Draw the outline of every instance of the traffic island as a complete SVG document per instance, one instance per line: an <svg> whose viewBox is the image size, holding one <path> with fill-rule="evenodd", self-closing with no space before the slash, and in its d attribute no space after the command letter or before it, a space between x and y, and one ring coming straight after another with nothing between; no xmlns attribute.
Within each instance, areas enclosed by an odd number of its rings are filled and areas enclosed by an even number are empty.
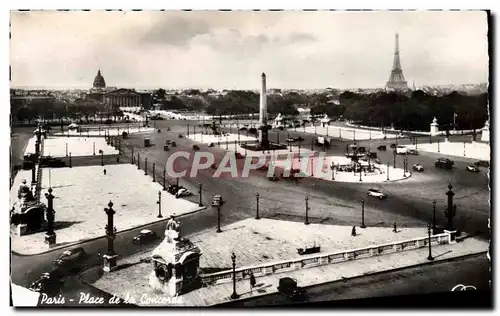
<svg viewBox="0 0 500 316"><path fill-rule="evenodd" d="M114 203L116 228L118 232L158 221L158 192L163 189L162 185L156 182L152 182L150 177L133 165L124 164L120 165L94 166L66 168L42 169L42 197L52 186L53 204L55 215L54 228L57 235L57 244L50 247L44 243L45 235L44 231L20 237L12 226L11 231L11 243L12 251L20 254L29 255L36 254L101 237L105 235L106 217L103 210L111 199ZM173 195L165 194L161 200L161 207L165 218L172 214L181 215L205 209L197 204L183 199L176 199ZM18 186L13 185L10 195L11 205L17 200L17 194ZM19 173L14 183L20 183L20 178L25 174Z"/></svg>
<svg viewBox="0 0 500 316"><path fill-rule="evenodd" d="M264 219L249 219L223 227L220 235L212 230L188 237L201 250L200 265L203 286L181 295L173 296L155 291L149 284L149 277L153 268L150 252L120 260L118 269L97 279L92 273L82 275L82 280L103 291L131 301L140 306L207 306L220 304L231 301L232 294L236 293L239 300L267 294L276 293L280 277L291 277L297 280L299 286L307 286L417 265L428 263L427 234L427 227L404 228L396 235L388 228L367 227L359 230L357 236L351 236L351 227L315 224L305 225L297 223ZM467 238L459 243L449 244L449 236L444 234L431 236L434 262L476 253L486 252L488 243L472 238ZM314 243L322 248L319 253L302 256L298 254L297 249ZM254 272L256 279L256 288L250 289L249 271ZM232 273L236 274L236 284L232 280ZM231 267L235 261L237 267L234 272Z"/></svg>

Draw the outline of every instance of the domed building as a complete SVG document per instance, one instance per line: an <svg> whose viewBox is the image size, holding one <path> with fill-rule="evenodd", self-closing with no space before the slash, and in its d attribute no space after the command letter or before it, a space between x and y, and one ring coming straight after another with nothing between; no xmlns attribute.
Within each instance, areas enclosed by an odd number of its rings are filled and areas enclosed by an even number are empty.
<svg viewBox="0 0 500 316"><path fill-rule="evenodd" d="M93 84L93 88L97 88L97 89L101 88L105 88L106 86L105 80L101 74L100 69L98 69L98 72L94 80Z"/></svg>

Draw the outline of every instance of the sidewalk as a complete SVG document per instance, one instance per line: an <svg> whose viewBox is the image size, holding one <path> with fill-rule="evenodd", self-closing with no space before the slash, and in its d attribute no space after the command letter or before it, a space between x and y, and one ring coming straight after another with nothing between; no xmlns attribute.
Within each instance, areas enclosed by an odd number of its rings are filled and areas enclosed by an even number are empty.
<svg viewBox="0 0 500 316"><path fill-rule="evenodd" d="M485 160L489 161L491 158L491 149L489 145L484 143L445 142L434 142L431 144L429 143L417 144L417 146L413 145L407 145L406 148L417 149L418 151L427 152L438 153L446 155L469 158L480 160Z"/></svg>
<svg viewBox="0 0 500 316"><path fill-rule="evenodd" d="M330 282L337 281L359 276L422 264L427 264L428 248L412 250L362 259L287 272L256 278L257 286L250 293L250 285L248 280L236 282L236 290L242 299L276 293L279 279L285 277L295 278L299 286L304 287ZM156 303L158 299L169 298L163 294L156 293L149 287L148 280L149 275L153 270L150 263L138 263L133 266L134 272L130 271L131 267L113 272L104 276L92 285L95 287L123 298L127 296L134 297L138 306L207 306L220 304L231 301L230 296L233 291L233 283L229 282L218 285L201 288L172 299L170 303ZM435 246L431 249L435 258L434 262L479 253L487 252L488 243L472 238L468 238L458 243Z"/></svg>
<svg viewBox="0 0 500 316"><path fill-rule="evenodd" d="M11 239L12 251L27 255L40 253L73 243L103 236L107 222L107 217L104 211L110 200L114 203L113 208L116 212L114 222L118 231L124 230L158 221L158 192L162 192L161 208L164 218L172 214L179 215L194 212L204 208L184 199L177 199L172 195L162 191L162 185L152 181L152 176L146 176L142 170L138 170L136 166L128 164L92 166L83 167L42 169L42 197L51 186L53 190L57 244L51 248L44 242L44 231L24 236L18 236L11 227ZM11 192L11 205L18 200L16 196L20 181L24 178L30 180L27 176L28 171L22 171L16 177ZM40 200L46 204L46 198Z"/></svg>

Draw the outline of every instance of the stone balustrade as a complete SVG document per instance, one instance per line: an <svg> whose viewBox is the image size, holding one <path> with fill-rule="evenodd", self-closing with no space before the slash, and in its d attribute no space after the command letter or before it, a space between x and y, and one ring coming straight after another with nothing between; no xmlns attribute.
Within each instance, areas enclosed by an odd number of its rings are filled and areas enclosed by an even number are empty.
<svg viewBox="0 0 500 316"><path fill-rule="evenodd" d="M235 271L237 281L249 278L250 273L253 273L255 277L259 277L272 274L286 272L306 268L329 264L333 264L380 255L421 248L428 246L428 237L420 237L414 239L379 245L324 254L306 256L289 260L270 263L256 266L237 268ZM213 285L218 283L229 282L232 280L232 270L228 270L210 274L201 275L202 281L204 285ZM430 240L432 245L448 244L452 243L451 236L448 232L443 234L432 235Z"/></svg>

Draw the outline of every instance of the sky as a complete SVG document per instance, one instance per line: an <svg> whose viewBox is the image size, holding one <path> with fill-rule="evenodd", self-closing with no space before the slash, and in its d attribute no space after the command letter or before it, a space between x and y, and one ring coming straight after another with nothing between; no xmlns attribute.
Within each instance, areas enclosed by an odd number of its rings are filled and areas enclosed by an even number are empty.
<svg viewBox="0 0 500 316"><path fill-rule="evenodd" d="M394 57L395 33L399 33L401 63L404 75L410 86L459 84L488 82L488 67L487 14L480 11L348 12L322 11L310 12L294 11L274 12L234 11L230 12L210 11L46 11L12 12L10 52L11 87L42 88L90 88L99 67L108 86L143 89L211 88L216 89L259 89L262 71L266 73L268 88L300 89L347 88L383 88L390 75Z"/></svg>

